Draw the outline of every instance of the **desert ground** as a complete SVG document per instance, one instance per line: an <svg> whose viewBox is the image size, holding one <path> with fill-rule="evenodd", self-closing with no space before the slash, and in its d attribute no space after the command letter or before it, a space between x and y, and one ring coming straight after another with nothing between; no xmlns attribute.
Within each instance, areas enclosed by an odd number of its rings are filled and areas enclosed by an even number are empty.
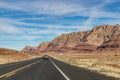
<svg viewBox="0 0 120 80"><path fill-rule="evenodd" d="M11 55L13 56L9 55L0 55L0 65L9 63L21 61L28 60L33 58L40 57L36 55L21 55L15 56Z"/></svg>
<svg viewBox="0 0 120 80"><path fill-rule="evenodd" d="M55 53L43 53L38 55L30 54L23 53L19 53L15 51L6 51L3 55L3 52L1 52L0 57L0 65L8 63L21 61L30 59L43 56L44 55L48 55L55 58L56 59L61 60L59 61L63 61L72 65L84 68L90 70L97 72L101 74L105 74L105 75L114 77L120 79L120 53L59 53L61 54Z"/></svg>
<svg viewBox="0 0 120 80"><path fill-rule="evenodd" d="M12 50L4 48L0 48L0 64L5 64L15 62L22 61L34 58L41 56L39 55L40 56L37 55L25 53L14 50Z"/></svg>
<svg viewBox="0 0 120 80"><path fill-rule="evenodd" d="M114 77L120 79L120 53L113 53L115 54L111 53L68 53L64 54L60 53L62 54L53 54L49 55L59 60L63 61L72 65L73 65L84 68L90 70L97 72L101 74L105 74L105 75Z"/></svg>

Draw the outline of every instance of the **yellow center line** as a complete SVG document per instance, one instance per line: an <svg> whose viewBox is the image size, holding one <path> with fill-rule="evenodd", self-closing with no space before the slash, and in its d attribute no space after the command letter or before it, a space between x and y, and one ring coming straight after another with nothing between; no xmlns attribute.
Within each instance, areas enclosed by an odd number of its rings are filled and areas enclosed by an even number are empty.
<svg viewBox="0 0 120 80"><path fill-rule="evenodd" d="M41 61L41 60L34 62L31 64L29 64L20 68L17 69L7 73L0 76L0 78L12 76L12 75L16 74L16 72L29 67Z"/></svg>

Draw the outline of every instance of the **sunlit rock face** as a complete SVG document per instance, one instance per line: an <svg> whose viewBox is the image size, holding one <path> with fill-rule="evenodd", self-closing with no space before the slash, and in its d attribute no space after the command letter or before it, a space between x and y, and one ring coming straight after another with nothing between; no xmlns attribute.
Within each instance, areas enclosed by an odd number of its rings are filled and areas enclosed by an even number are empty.
<svg viewBox="0 0 120 80"><path fill-rule="evenodd" d="M83 51L87 50L85 51L90 51L90 52L94 51L105 42L111 40L113 40L117 38L120 38L120 25L116 24L118 25L113 26L109 25L103 25L94 27L92 30L85 31L79 32L74 32L67 34L63 34L57 37L50 42L45 42L41 43L38 47L28 47L23 49L22 51L24 51L31 52L31 51L39 53L37 52L51 52L49 51L62 52L74 51L78 52Z"/></svg>
<svg viewBox="0 0 120 80"><path fill-rule="evenodd" d="M113 52L117 51L115 52L120 51L120 38L115 38L117 39L112 39L104 42L101 46L99 46L97 50L100 51L115 51Z"/></svg>

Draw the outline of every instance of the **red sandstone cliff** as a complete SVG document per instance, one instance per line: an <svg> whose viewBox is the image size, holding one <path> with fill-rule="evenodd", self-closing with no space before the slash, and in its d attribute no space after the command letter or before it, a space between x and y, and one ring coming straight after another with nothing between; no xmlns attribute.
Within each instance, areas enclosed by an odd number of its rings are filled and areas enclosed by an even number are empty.
<svg viewBox="0 0 120 80"><path fill-rule="evenodd" d="M91 51L90 52L94 51L105 42L113 39L120 38L120 25L110 26L112 25L103 25L101 26L97 26L95 27L91 30L80 32L74 32L67 34L63 34L57 37L53 40L50 42L46 42L39 45L38 47L34 48L25 48L21 51L25 51L29 52L29 51L37 52L41 53L39 52L45 52L49 51L49 52L51 51L62 52L60 51L65 52L71 51L82 52L87 51L87 52Z"/></svg>

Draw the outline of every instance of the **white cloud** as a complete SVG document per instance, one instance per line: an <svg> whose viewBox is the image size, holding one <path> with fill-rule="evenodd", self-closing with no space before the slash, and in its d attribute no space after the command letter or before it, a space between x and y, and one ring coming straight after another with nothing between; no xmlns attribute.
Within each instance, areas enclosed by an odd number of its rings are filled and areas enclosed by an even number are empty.
<svg viewBox="0 0 120 80"><path fill-rule="evenodd" d="M16 24L20 22L17 22L17 21L5 18L0 18L0 34L21 34L22 33L21 29L15 26L14 23L16 23Z"/></svg>
<svg viewBox="0 0 120 80"><path fill-rule="evenodd" d="M81 4L76 4L75 2L71 2L71 3L67 1L59 0L56 1L52 0L48 1L50 0L47 1L43 0L37 0L33 1L22 1L8 2L0 2L0 8L2 8L16 10L24 11L32 13L44 14L51 15L65 15L75 13L79 13L87 9L86 7L79 5Z"/></svg>
<svg viewBox="0 0 120 80"><path fill-rule="evenodd" d="M63 15L73 13L79 12L84 10L85 8L79 5L77 5L73 3L66 2L62 1L58 0L60 1L56 1L52 0L48 2L48 1L43 0L41 1L36 1L31 4L33 6L31 7L35 9L32 11L35 11L41 14L41 13L51 15L49 14L54 15Z"/></svg>
<svg viewBox="0 0 120 80"><path fill-rule="evenodd" d="M46 24L40 25L41 24L30 23L22 22L18 20L16 20L5 18L0 18L0 34L1 38L0 40L26 40L26 41L39 39L44 37L46 37L42 35L44 34L45 35L49 35L49 36L54 38L54 37L64 33L69 33L73 31L73 29L77 29L78 31L81 30L85 30L89 27L77 26L71 26L55 25L50 25ZM35 27L30 28L24 27L22 27L23 26L27 26L25 25L30 26L37 26ZM38 27L42 27L41 26L46 28L47 29L42 29ZM21 25L22 26L21 27L17 27L17 25ZM6 35L3 34L10 34L6 36ZM71 30L68 30L69 29Z"/></svg>
<svg viewBox="0 0 120 80"><path fill-rule="evenodd" d="M3 33L11 34L15 34L20 33L19 29L16 27L11 25L5 24L0 24L0 34L5 34Z"/></svg>
<svg viewBox="0 0 120 80"><path fill-rule="evenodd" d="M91 26L94 22L95 24L94 20L96 20L100 21L96 18L109 18L120 19L119 14L119 12L110 12L104 11L104 6L110 3L115 2L115 0L103 0L103 2L96 6L95 6L92 8L91 9L89 16L89 18L82 24L85 26L89 26L87 25ZM110 24L108 23L112 24L110 22L106 20L106 22L109 22L106 24ZM114 21L114 20L113 19L113 21Z"/></svg>
<svg viewBox="0 0 120 80"><path fill-rule="evenodd" d="M33 30L35 27L42 27L52 29L65 29L69 28L74 29L79 29L82 27L80 26L65 26L58 24L43 24L31 23L23 22L20 20L13 19L5 18L0 18L0 25L10 25L8 27L12 25L12 26L15 25L21 25L22 28L24 28L22 26L33 26ZM16 28L17 28L17 27L16 26ZM6 27L6 29L7 29L7 28ZM19 27L19 29L20 29L20 28Z"/></svg>
<svg viewBox="0 0 120 80"><path fill-rule="evenodd" d="M10 9L17 10L23 10L21 8L11 4L12 3L6 2L0 2L0 8Z"/></svg>
<svg viewBox="0 0 120 80"><path fill-rule="evenodd" d="M26 44L24 43L22 42L24 41L29 42L33 41L33 46L34 44L34 40L37 40L35 39L42 41L43 39L46 40L50 40L54 38L54 37L64 33L69 33L75 30L76 31L81 31L91 29L91 24L118 24L120 21L120 19L119 12L108 12L104 10L104 7L108 4L112 4L110 3L115 2L119 0L83 0L69 0L71 1L65 0L13 0L11 1L3 0L1 1L0 2L0 8L8 10L13 11L14 11L15 9L16 13L6 15L6 14L1 16L6 17L11 17L15 15L18 16L20 15L25 16L23 12L25 12L31 15L36 15L43 14L48 16L37 17L21 18L14 19L12 18L0 18L0 40L1 40L0 42L3 43L2 41L9 40L22 41L20 42L24 44L22 46ZM70 23L71 25L72 26L67 26L61 25L65 23L66 23L66 20L60 21L59 20L60 17L65 17L68 16L83 16L90 17L84 23L83 22L79 21L80 23L81 24L83 23L83 24L83 25L79 25L76 22L75 24L79 26L74 26L73 27L72 22L67 21L67 23ZM26 20L56 20L56 24L53 23L49 24L31 23L23 22ZM99 20L99 18L112 18L115 20ZM32 28L27 28L27 26L32 26ZM20 13L16 12L18 11L22 12ZM43 36L45 35L50 35L48 36ZM52 14L52 18L51 16ZM9 43L11 43L10 41ZM45 29L42 29L43 28ZM6 34L8 35L5 35Z"/></svg>
<svg viewBox="0 0 120 80"><path fill-rule="evenodd" d="M97 17L111 17L111 13L107 12L103 14L104 13L101 12L106 12L103 10L105 5L109 4L110 3L118 1L116 0L97 0L101 3L98 4L97 2L96 4L94 3L98 1L94 0L90 1L86 0L85 1L81 0L73 0L69 1L65 0L35 0L31 1L27 0L25 1L20 1L8 2L2 1L4 2L0 2L0 8L10 9L14 10L18 10L31 13L32 14L41 14L52 15L56 16L71 15L87 16L90 16L90 14L92 15L91 11L92 12L94 13L94 9L98 9L98 13ZM90 6L87 5L92 5ZM116 13L118 12L113 12ZM99 13L103 13L102 14L101 14ZM105 14L107 13L108 15Z"/></svg>
<svg viewBox="0 0 120 80"><path fill-rule="evenodd" d="M18 35L14 34L15 35L8 35L4 36L6 35L1 35L0 38L1 36L0 41L5 41L3 40L7 41L5 40L14 41L32 41L38 39L43 38L43 36L37 35L24 35L26 34L22 35Z"/></svg>

